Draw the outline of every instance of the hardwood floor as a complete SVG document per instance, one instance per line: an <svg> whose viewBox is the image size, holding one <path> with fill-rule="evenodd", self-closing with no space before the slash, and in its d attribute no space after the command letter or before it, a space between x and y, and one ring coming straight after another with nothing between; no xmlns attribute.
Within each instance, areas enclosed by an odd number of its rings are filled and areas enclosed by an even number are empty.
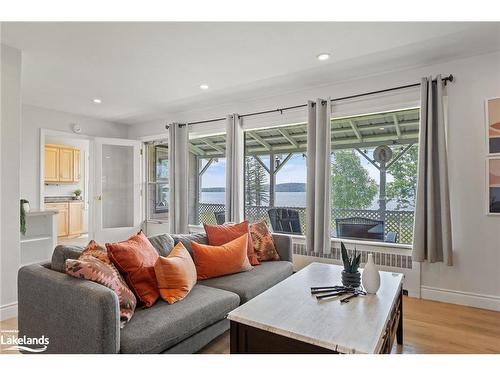
<svg viewBox="0 0 500 375"><path fill-rule="evenodd" d="M500 312L438 302L411 298L404 296L404 345L400 346L395 344L391 353L416 354L436 354L500 353ZM229 333L228 331L201 350L202 354L229 354Z"/></svg>
<svg viewBox="0 0 500 375"><path fill-rule="evenodd" d="M392 352L405 354L414 353L424 354L443 353L457 354L462 353L500 353L500 312L413 298L404 297L404 346L394 345ZM199 353L206 354L229 354L229 332L226 332L202 349ZM17 328L17 319L10 319L0 323L0 329L5 330L12 330Z"/></svg>

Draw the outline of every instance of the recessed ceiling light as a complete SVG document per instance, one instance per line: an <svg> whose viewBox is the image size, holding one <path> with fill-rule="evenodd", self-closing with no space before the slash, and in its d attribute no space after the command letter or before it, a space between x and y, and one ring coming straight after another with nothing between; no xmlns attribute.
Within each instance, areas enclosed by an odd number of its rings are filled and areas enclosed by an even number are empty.
<svg viewBox="0 0 500 375"><path fill-rule="evenodd" d="M210 87L206 84L201 84L200 87L200 89L205 90L206 90Z"/></svg>
<svg viewBox="0 0 500 375"><path fill-rule="evenodd" d="M322 53L318 55L317 56L318 60L323 61L328 60L330 58L330 54L328 53Z"/></svg>
<svg viewBox="0 0 500 375"><path fill-rule="evenodd" d="M101 104L102 103L102 99L98 98L94 98L96 99L93 99L93 103L97 104Z"/></svg>

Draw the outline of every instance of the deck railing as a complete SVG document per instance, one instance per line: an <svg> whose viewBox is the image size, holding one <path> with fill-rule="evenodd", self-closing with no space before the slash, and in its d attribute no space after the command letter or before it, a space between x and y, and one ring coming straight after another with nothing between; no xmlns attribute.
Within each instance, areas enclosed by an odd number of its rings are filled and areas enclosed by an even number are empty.
<svg viewBox="0 0 500 375"><path fill-rule="evenodd" d="M397 243L407 244L411 244L413 240L413 231L414 211L385 210L385 216L384 223L385 235L389 232L395 232L397 235ZM333 208L331 217L332 223L332 228L335 228L335 219L351 217L363 217L377 220L381 219L381 211L377 210L351 209L343 209ZM225 204L200 203L198 217L200 223L216 224L215 212L225 211ZM269 224L269 218L267 212L270 207L266 206L245 206L245 217L251 222L266 220ZM306 228L305 207L290 207L280 206L280 208L285 208L298 210L302 232L306 233Z"/></svg>

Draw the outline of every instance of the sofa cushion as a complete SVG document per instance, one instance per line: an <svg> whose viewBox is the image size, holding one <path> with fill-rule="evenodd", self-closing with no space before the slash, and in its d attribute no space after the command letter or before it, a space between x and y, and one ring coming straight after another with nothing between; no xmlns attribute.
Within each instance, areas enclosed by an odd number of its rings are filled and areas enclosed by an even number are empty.
<svg viewBox="0 0 500 375"><path fill-rule="evenodd" d="M197 271L193 259L185 248L182 243L178 243L166 258L161 256L157 259L154 267L160 295L165 302L172 304L179 301L186 297L195 285L197 280Z"/></svg>
<svg viewBox="0 0 500 375"><path fill-rule="evenodd" d="M106 243L107 252L110 259L123 276L129 286L143 306L148 307L152 306L160 296L158 289L154 266L159 256L158 251L154 248L141 230L139 233L129 238L128 240L114 243Z"/></svg>
<svg viewBox="0 0 500 375"><path fill-rule="evenodd" d="M174 304L170 305L161 300L148 309L138 309L133 317L121 331L120 346L120 353L159 353L164 351L205 328L225 318L227 314L239 305L239 298L235 293L200 285L196 285L184 299Z"/></svg>
<svg viewBox="0 0 500 375"><path fill-rule="evenodd" d="M256 255L259 261L259 262L268 261L276 261L280 260L280 258L274 242L273 236L271 234L265 221L259 221L261 222L253 223L250 227L250 231Z"/></svg>
<svg viewBox="0 0 500 375"><path fill-rule="evenodd" d="M250 263L247 255L248 241L248 234L245 234L240 237L220 246L203 245L191 241L198 280L206 279L223 275L249 271L253 268Z"/></svg>
<svg viewBox="0 0 500 375"><path fill-rule="evenodd" d="M148 237L149 241L158 252L160 256L166 257L174 247L175 246L174 241L174 240L170 234L160 234L162 235L151 236L153 237Z"/></svg>
<svg viewBox="0 0 500 375"><path fill-rule="evenodd" d="M232 224L214 225L204 224L204 228L206 233L209 245L214 246L221 246L240 237L245 234L248 234L247 249L247 255L251 265L256 265L260 264L254 251L254 246L250 232L248 219L238 224Z"/></svg>
<svg viewBox="0 0 500 375"><path fill-rule="evenodd" d="M78 259L81 254L83 250L83 247L76 246L58 245L54 250L52 256L51 265L51 269L58 272L65 273L66 271L66 259Z"/></svg>
<svg viewBox="0 0 500 375"><path fill-rule="evenodd" d="M175 245L180 242L181 242L188 251L192 257L193 255L192 247L191 245L191 241L201 244L208 244L207 237L205 233L196 233L192 234L171 234L172 239L173 238Z"/></svg>
<svg viewBox="0 0 500 375"><path fill-rule="evenodd" d="M279 282L292 275L293 271L293 266L291 262L281 261L275 261L273 262L264 262L247 272L240 273L204 280L199 280L198 283L203 285L221 289L233 292L239 295L242 304L268 289Z"/></svg>
<svg viewBox="0 0 500 375"><path fill-rule="evenodd" d="M78 278L92 281L107 287L115 292L118 298L120 309L120 317L123 324L131 319L134 312L137 302L135 295L131 291L122 277L107 255L105 248L92 240L89 243L78 259L66 259L66 274ZM81 303L87 303L87 301L81 301Z"/></svg>

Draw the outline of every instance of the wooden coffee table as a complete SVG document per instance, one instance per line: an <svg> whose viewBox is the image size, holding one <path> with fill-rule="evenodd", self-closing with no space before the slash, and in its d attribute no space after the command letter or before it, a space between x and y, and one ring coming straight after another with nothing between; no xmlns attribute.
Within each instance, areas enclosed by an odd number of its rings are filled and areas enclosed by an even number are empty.
<svg viewBox="0 0 500 375"><path fill-rule="evenodd" d="M398 344L403 343L403 310L402 285L403 275L399 273L380 272L381 282L379 291L374 295L359 296L341 304L339 300L318 301L310 292L310 287L340 285L342 267L328 264L313 263L228 314L230 321L230 353L390 353L396 335Z"/></svg>

